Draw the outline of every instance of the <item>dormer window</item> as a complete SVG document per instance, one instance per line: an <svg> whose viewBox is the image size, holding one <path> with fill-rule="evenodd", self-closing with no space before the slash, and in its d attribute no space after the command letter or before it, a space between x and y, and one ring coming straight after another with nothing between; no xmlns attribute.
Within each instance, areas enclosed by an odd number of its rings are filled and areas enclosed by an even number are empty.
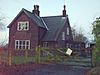
<svg viewBox="0 0 100 75"><path fill-rule="evenodd" d="M67 27L67 35L69 35L69 27Z"/></svg>
<svg viewBox="0 0 100 75"><path fill-rule="evenodd" d="M27 21L23 21L25 22L18 22L17 30L20 31L24 31L29 30L29 22Z"/></svg>

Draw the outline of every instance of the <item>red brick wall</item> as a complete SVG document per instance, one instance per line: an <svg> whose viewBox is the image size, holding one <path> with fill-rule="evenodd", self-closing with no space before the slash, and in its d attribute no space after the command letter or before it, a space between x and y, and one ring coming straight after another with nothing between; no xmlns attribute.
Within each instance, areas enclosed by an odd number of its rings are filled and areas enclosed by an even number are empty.
<svg viewBox="0 0 100 75"><path fill-rule="evenodd" d="M35 22L33 23L34 22L30 19L29 18L25 13L21 13L23 14L20 14L12 24L10 28L9 29L9 48L14 49L15 49L15 40L30 40L31 42L31 49L35 48L38 43L38 27ZM29 21L29 30L27 31L17 31L17 25L19 21Z"/></svg>
<svg viewBox="0 0 100 75"><path fill-rule="evenodd" d="M40 44L41 42L41 41L45 35L47 30L43 28L40 27L39 30L39 35L38 33Z"/></svg>

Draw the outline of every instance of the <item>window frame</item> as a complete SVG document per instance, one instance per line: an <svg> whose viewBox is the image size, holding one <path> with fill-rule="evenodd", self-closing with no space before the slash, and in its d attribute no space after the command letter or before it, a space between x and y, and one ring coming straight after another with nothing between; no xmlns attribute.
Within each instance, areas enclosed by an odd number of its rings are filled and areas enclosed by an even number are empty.
<svg viewBox="0 0 100 75"><path fill-rule="evenodd" d="M17 29L18 31L26 31L29 30L29 21L20 21L17 23ZM25 27L27 27L25 28ZM25 25L26 25L26 26Z"/></svg>
<svg viewBox="0 0 100 75"><path fill-rule="evenodd" d="M69 35L70 35L69 27L67 27L66 30L67 31L66 34Z"/></svg>
<svg viewBox="0 0 100 75"><path fill-rule="evenodd" d="M48 42L43 42L43 47L48 47Z"/></svg>
<svg viewBox="0 0 100 75"><path fill-rule="evenodd" d="M26 49L30 49L30 40L15 40L15 49L26 50ZM27 43L28 41L28 45ZM24 42L25 42L25 43L24 44Z"/></svg>
<svg viewBox="0 0 100 75"><path fill-rule="evenodd" d="M65 40L65 32L62 32L62 40Z"/></svg>

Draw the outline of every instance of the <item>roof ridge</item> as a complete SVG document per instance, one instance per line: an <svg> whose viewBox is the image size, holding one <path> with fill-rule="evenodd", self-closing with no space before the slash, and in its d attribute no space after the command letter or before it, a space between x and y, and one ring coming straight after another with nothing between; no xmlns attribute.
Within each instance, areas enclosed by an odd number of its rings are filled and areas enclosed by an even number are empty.
<svg viewBox="0 0 100 75"><path fill-rule="evenodd" d="M61 15L57 15L59 16L44 16L40 18L42 18L53 17L64 17Z"/></svg>
<svg viewBox="0 0 100 75"><path fill-rule="evenodd" d="M28 12L32 14L33 13L24 8L22 8L22 11Z"/></svg>
<svg viewBox="0 0 100 75"><path fill-rule="evenodd" d="M15 20L16 20L20 13L27 11L29 11L23 8L21 10L17 15L11 22L7 27L9 28L14 21Z"/></svg>
<svg viewBox="0 0 100 75"><path fill-rule="evenodd" d="M16 20L18 16L20 15L23 11L30 19L34 20L38 26L39 25L40 27L43 27L46 28L43 24L41 24L43 22L41 21L40 17L37 17L35 14L32 13L33 13L27 10L25 8L22 8L21 11L19 12L16 17L13 19L13 21L7 26L9 28L14 21L14 20ZM38 22L38 21L41 21L41 22ZM34 16L34 19L33 19ZM36 19L38 19L36 20ZM37 21L37 20L39 20Z"/></svg>

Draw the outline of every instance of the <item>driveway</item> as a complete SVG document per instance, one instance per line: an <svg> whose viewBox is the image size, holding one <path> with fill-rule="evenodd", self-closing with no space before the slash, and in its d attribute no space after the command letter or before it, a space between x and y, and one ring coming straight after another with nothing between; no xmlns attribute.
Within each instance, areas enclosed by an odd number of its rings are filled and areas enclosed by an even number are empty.
<svg viewBox="0 0 100 75"><path fill-rule="evenodd" d="M50 64L48 65L43 66L36 68L32 68L30 71L24 72L24 75L86 75L87 69L85 67L81 67L77 66L79 67L73 66L60 65L62 64L58 65L60 64Z"/></svg>
<svg viewBox="0 0 100 75"><path fill-rule="evenodd" d="M22 64L20 65L10 66L0 67L0 75L86 75L86 73L88 69L86 67L74 66L70 66L62 64L23 64L25 65Z"/></svg>

